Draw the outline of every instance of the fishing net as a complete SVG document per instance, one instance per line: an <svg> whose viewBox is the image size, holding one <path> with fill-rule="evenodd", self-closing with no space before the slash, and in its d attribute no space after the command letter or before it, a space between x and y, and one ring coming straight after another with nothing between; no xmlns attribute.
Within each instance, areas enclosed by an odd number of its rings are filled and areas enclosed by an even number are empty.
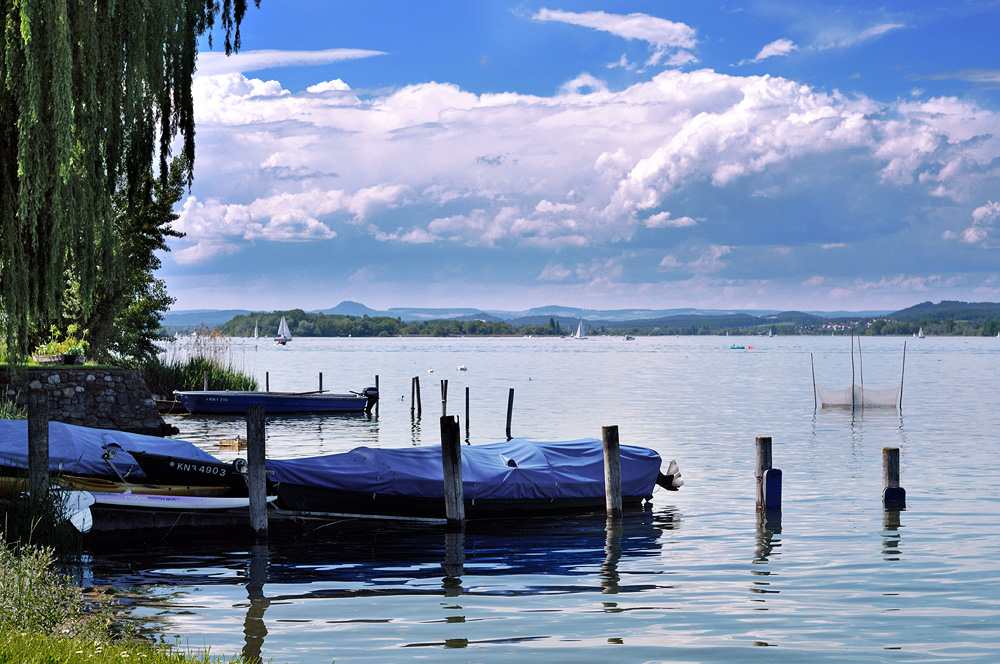
<svg viewBox="0 0 1000 664"><path fill-rule="evenodd" d="M829 407L864 408L897 408L899 401L900 386L888 388L875 388L853 385L853 399L852 398L852 388L834 389L828 389L817 386L821 407Z"/></svg>

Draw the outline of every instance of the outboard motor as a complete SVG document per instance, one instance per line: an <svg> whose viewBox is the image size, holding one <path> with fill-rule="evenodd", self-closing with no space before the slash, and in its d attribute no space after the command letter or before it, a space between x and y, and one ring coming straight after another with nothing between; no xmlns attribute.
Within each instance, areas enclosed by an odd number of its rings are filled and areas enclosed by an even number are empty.
<svg viewBox="0 0 1000 664"><path fill-rule="evenodd" d="M363 390L362 394L367 398L367 402L365 408L366 413L370 414L373 408L377 402L379 397L378 389L375 387L368 387Z"/></svg>

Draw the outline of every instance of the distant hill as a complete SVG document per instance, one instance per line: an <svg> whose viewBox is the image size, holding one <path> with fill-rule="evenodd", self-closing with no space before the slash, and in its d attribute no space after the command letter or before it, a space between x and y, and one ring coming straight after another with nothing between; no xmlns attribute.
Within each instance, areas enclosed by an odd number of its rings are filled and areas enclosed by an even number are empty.
<svg viewBox="0 0 1000 664"><path fill-rule="evenodd" d="M1000 318L1000 303L994 303L984 302L972 303L957 301L941 301L938 305L928 301L890 314L889 318L896 320L912 322L919 322L925 319L940 320L949 319L977 324L993 319Z"/></svg>

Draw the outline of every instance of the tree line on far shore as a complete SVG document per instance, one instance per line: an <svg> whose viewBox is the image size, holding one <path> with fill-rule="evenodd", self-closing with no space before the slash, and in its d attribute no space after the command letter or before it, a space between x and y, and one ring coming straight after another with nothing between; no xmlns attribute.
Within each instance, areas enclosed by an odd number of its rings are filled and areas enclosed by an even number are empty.
<svg viewBox="0 0 1000 664"><path fill-rule="evenodd" d="M572 321L549 318L548 323L515 325L505 321L441 319L407 322L397 317L357 316L317 313L295 310L238 315L215 330L230 337L252 337L256 328L260 337L272 337L276 334L280 318L284 315L294 337L495 336L567 336L576 329ZM903 321L881 317L860 319L832 319L807 323L795 322L740 321L751 324L732 325L721 319L707 318L703 321L692 321L690 316L671 325L669 320L584 323L585 332L590 335L624 336L729 335L810 335L851 334L870 336L915 336L921 329L926 336L997 336L1000 331L1000 318L965 320L924 316L917 320Z"/></svg>

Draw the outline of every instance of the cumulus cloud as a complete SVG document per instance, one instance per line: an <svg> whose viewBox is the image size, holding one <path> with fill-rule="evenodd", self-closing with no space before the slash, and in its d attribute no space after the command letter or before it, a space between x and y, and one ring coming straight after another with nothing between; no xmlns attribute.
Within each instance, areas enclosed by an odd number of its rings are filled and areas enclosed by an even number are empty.
<svg viewBox="0 0 1000 664"><path fill-rule="evenodd" d="M205 51L199 53L197 61L197 76L202 77L226 74L242 73L294 66L313 66L326 65L338 62L374 57L387 54L380 51L357 49L336 48L332 49L309 51L269 50L258 50L242 51L229 56L219 52Z"/></svg>
<svg viewBox="0 0 1000 664"><path fill-rule="evenodd" d="M691 51L696 45L695 30L687 25L640 13L624 15L606 13L602 11L595 11L578 13L543 8L532 17L539 21L554 21L575 25L609 33L628 40L636 40L648 42L653 52L646 64L655 65L662 63L666 57L668 66L677 66L697 61Z"/></svg>
<svg viewBox="0 0 1000 664"><path fill-rule="evenodd" d="M1000 217L1000 202L990 201L972 211L972 224L958 234L947 230L943 235L943 239L959 239L970 244L980 244L986 241L989 236L995 221Z"/></svg>
<svg viewBox="0 0 1000 664"><path fill-rule="evenodd" d="M839 170L848 175L863 166L881 178L863 186L897 191L913 189L959 202L996 178L990 167L1000 159L999 114L969 101L945 98L886 102L819 91L783 77L729 76L706 70L687 72L670 69L615 92L592 81L585 95L577 87L549 96L503 93L473 94L453 84L430 82L357 97L345 82L327 81L293 94L278 83L232 74L201 78L195 84L199 147L195 194L186 201L177 227L189 235L174 245L194 262L250 241L284 242L334 238L341 223L386 242L413 243L445 242L491 247L514 243L553 250L626 241L640 228L693 228L707 246L732 247L729 237L716 236L699 203L760 176L742 200L781 195ZM708 271L720 267L725 251L687 262L689 269ZM675 217L663 210L680 206L690 213Z"/></svg>

